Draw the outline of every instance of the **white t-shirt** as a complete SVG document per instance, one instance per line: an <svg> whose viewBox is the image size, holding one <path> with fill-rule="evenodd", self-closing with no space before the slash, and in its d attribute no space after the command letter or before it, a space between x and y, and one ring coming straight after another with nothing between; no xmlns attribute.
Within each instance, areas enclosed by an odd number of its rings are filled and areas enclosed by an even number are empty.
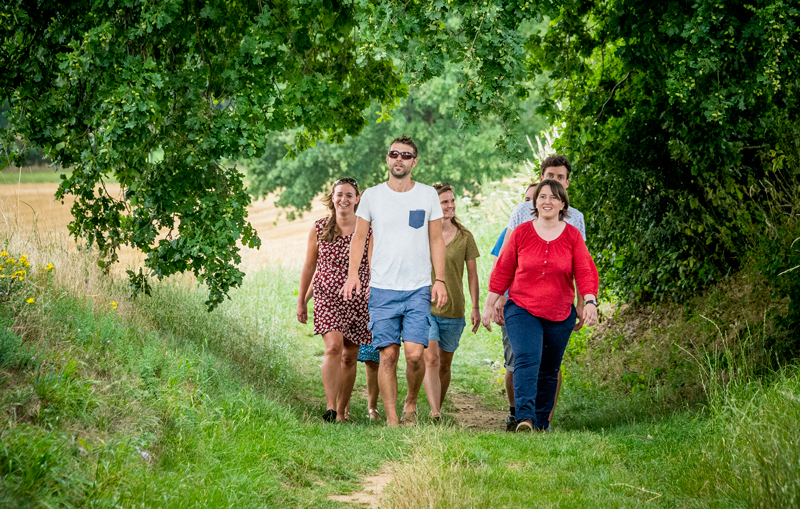
<svg viewBox="0 0 800 509"><path fill-rule="evenodd" d="M530 213L533 211L533 201L527 201L516 206L509 219L507 227L511 230L528 221L534 220ZM584 215L575 208L570 206L568 209L569 216L564 219L564 221L578 229L582 236L585 243L586 239ZM510 235L510 230L507 234Z"/></svg>
<svg viewBox="0 0 800 509"><path fill-rule="evenodd" d="M406 192L397 192L390 190L387 182L365 190L361 197L356 216L371 222L374 238L374 244L372 256L370 287L389 290L408 291L430 286L431 262L428 222L443 217L438 195L433 187L416 182L413 188Z"/></svg>

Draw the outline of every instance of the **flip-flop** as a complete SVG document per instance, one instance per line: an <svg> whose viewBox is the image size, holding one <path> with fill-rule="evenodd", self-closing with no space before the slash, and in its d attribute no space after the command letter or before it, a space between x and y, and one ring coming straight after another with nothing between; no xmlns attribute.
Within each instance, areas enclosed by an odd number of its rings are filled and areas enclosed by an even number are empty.
<svg viewBox="0 0 800 509"><path fill-rule="evenodd" d="M401 426L408 427L416 426L417 422L417 411L405 412L405 410L402 414L400 422Z"/></svg>
<svg viewBox="0 0 800 509"><path fill-rule="evenodd" d="M381 419L381 417L379 413L377 408L372 408L368 409L368 416L371 420L376 421L382 420Z"/></svg>

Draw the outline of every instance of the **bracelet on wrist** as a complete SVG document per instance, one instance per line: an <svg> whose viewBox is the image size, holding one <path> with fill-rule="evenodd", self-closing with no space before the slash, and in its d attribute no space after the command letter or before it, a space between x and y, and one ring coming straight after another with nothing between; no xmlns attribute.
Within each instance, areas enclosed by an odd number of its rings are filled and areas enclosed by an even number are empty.
<svg viewBox="0 0 800 509"><path fill-rule="evenodd" d="M435 282L440 282L444 284L445 284L445 281L440 279L435 279Z"/></svg>
<svg viewBox="0 0 800 509"><path fill-rule="evenodd" d="M595 300L591 300L590 298L590 300L586 300L583 305L592 304L596 307L597 307L597 302Z"/></svg>

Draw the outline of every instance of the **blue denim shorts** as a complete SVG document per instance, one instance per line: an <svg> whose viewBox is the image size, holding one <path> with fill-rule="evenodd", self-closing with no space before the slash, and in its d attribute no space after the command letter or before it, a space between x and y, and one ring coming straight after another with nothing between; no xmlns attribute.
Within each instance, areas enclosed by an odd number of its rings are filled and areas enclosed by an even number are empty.
<svg viewBox="0 0 800 509"><path fill-rule="evenodd" d="M466 324L464 317L460 318L442 318L431 314L430 318L431 324L428 341L439 341L439 349L449 352L453 352L459 347L459 341Z"/></svg>
<svg viewBox="0 0 800 509"><path fill-rule="evenodd" d="M367 327L372 331L373 337L372 346L379 350L384 347L394 344L400 344L401 340L421 344L427 347L430 324L429 319L430 315L431 295L429 286L425 286L416 290L406 291L398 291L374 288L370 288L369 305L370 321Z"/></svg>

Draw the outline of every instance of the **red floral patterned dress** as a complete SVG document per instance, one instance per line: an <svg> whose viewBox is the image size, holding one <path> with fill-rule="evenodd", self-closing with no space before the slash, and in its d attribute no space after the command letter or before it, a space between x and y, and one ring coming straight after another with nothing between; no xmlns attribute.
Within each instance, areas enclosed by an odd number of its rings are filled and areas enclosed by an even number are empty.
<svg viewBox="0 0 800 509"><path fill-rule="evenodd" d="M367 239L358 273L362 289L361 294L346 302L339 293L346 281L348 273L350 246L353 234L337 237L332 242L322 241L322 232L329 219L325 217L315 222L318 250L317 269L312 282L314 301L314 334L324 334L331 331L340 331L346 341L358 345L367 345L372 343L372 336L368 326L369 319L367 291L369 287L370 273L368 258L368 248L373 229L368 230Z"/></svg>

